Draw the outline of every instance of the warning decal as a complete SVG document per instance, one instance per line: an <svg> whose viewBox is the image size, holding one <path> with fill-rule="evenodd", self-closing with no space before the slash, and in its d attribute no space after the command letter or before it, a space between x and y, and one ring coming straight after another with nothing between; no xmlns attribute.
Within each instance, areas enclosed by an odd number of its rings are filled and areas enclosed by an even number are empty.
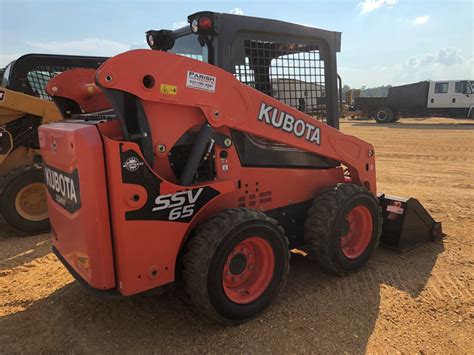
<svg viewBox="0 0 474 355"><path fill-rule="evenodd" d="M165 84L161 84L160 87L160 92L161 94L172 95L176 95L177 93L177 87L174 85Z"/></svg>
<svg viewBox="0 0 474 355"><path fill-rule="evenodd" d="M191 71L187 71L186 87L215 93L216 81L216 77L204 74Z"/></svg>

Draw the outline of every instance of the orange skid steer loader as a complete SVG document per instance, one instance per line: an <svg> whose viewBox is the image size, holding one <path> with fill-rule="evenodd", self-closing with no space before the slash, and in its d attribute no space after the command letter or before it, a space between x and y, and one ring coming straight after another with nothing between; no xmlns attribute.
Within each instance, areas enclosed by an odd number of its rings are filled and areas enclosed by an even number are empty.
<svg viewBox="0 0 474 355"><path fill-rule="evenodd" d="M180 279L191 301L202 313L221 323L236 324L255 317L274 301L285 283L289 268L290 248L307 247L322 268L336 274L346 274L362 268L374 253L384 228L384 237L393 248L407 249L441 234L440 227L416 200L376 195L375 153L372 144L338 131L336 54L340 45L340 34L272 20L207 12L189 16L190 26L176 31L149 31L146 39L153 50L133 50L108 59L98 70L74 70L62 73L48 83L47 89L62 110L65 121L39 127L39 137L45 172L54 252L74 276L86 286L104 294L115 293L126 296L162 288ZM101 91L93 101L83 102L73 87L95 84ZM112 108L112 114L99 113Z"/></svg>

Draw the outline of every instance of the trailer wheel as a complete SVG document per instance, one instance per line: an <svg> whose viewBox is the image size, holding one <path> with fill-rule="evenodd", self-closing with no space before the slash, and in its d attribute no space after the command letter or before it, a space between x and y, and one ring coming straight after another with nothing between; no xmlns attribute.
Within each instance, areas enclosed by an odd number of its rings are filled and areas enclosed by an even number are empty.
<svg viewBox="0 0 474 355"><path fill-rule="evenodd" d="M380 107L382 108L377 108L374 113L374 118L377 123L389 123L393 121L393 119L394 115L392 110L388 107Z"/></svg>
<svg viewBox="0 0 474 355"><path fill-rule="evenodd" d="M381 211L377 199L366 189L355 184L344 183L329 188L315 198L313 205L309 212L305 227L305 238L310 247L311 253L322 268L332 273L342 275L358 270L366 264L378 246L381 233L382 223Z"/></svg>
<svg viewBox="0 0 474 355"><path fill-rule="evenodd" d="M44 176L42 170L39 166L34 165L30 166L24 166L12 171L3 178L0 187L0 213L6 223L15 231L17 235L27 235L47 232L50 228L46 200L46 188L44 182Z"/></svg>
<svg viewBox="0 0 474 355"><path fill-rule="evenodd" d="M187 246L183 262L183 275L185 290L191 301L201 313L220 323L227 324L238 324L255 317L268 307L276 298L285 283L289 269L289 258L288 241L275 220L271 219L261 212L255 210L240 208L221 212L199 227Z"/></svg>

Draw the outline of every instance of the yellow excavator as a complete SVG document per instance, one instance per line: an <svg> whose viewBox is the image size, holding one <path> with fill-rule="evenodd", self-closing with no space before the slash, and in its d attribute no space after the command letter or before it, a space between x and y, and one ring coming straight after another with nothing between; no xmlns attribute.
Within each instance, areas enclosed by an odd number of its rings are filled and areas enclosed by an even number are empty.
<svg viewBox="0 0 474 355"><path fill-rule="evenodd" d="M77 68L97 68L108 58L98 57L73 56L42 54L27 54L10 63L6 68L0 70L0 225L3 230L7 224L12 230L12 235L28 235L46 232L50 229L47 209L42 162L38 143L37 128L42 124L63 119L55 103L45 90L46 83L56 75L66 70Z"/></svg>

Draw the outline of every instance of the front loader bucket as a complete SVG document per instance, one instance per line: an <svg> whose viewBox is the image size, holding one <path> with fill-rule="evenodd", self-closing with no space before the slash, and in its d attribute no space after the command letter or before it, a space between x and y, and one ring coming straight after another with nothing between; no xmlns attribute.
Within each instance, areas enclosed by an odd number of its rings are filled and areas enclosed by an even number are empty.
<svg viewBox="0 0 474 355"><path fill-rule="evenodd" d="M436 222L418 200L413 198L404 198L382 194L378 196L382 210L383 224L381 240L381 245L385 247L403 252L414 248L429 241L437 240L442 238L442 230L440 222Z"/></svg>

